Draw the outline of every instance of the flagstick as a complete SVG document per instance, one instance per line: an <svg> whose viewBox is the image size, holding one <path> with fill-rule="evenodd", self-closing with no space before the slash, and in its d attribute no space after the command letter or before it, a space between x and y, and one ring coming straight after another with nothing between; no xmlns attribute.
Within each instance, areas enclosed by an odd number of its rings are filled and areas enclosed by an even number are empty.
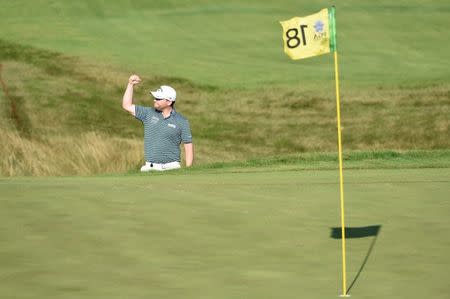
<svg viewBox="0 0 450 299"><path fill-rule="evenodd" d="M347 293L346 280L346 256L345 233L344 208L344 196L343 173L342 151L341 130L340 107L339 88L338 61L337 50L334 51L335 72L336 94L337 116L338 141L339 163L340 185L340 195L341 217L341 221L342 243L342 283L343 293L340 297L350 297Z"/></svg>

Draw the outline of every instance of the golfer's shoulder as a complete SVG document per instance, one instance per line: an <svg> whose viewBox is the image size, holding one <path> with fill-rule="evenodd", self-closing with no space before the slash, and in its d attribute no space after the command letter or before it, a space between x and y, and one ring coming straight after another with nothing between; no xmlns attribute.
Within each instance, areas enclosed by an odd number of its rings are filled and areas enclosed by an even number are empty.
<svg viewBox="0 0 450 299"><path fill-rule="evenodd" d="M184 123L189 123L188 119L181 114L177 112L175 112L174 115L175 119L179 122Z"/></svg>
<svg viewBox="0 0 450 299"><path fill-rule="evenodd" d="M143 106L139 105L135 105L135 110L137 111L144 112L146 114L152 114L156 113L155 109L151 107Z"/></svg>

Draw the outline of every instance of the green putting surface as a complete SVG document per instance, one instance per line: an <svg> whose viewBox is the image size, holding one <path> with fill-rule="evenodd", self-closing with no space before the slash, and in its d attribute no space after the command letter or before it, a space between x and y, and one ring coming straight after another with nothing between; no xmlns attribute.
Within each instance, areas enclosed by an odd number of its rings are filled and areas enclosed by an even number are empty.
<svg viewBox="0 0 450 299"><path fill-rule="evenodd" d="M196 171L190 174L182 173L95 177L40 178L0 178L0 292L3 298L279 298L336 298L341 292L341 240L332 238L332 229L340 226L338 171L332 170L312 170L308 171L273 171L246 173ZM347 239L347 285L353 298L446 298L450 292L448 269L450 265L450 228L450 168L434 169L374 169L345 171L346 227L379 226L379 235Z"/></svg>

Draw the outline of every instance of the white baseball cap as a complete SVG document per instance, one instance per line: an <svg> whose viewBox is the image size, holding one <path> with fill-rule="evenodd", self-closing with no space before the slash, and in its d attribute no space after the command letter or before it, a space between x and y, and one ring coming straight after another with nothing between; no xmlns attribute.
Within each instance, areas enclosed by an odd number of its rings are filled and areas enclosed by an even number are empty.
<svg viewBox="0 0 450 299"><path fill-rule="evenodd" d="M176 99L176 91L172 87L165 85L161 85L160 88L155 91L150 91L150 92L154 98L159 99L166 99L170 101L175 101Z"/></svg>

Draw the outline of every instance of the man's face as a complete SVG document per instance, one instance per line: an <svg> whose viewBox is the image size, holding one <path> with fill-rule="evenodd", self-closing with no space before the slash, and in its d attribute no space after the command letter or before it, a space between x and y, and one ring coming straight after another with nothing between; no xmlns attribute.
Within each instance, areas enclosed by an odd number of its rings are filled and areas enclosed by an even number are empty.
<svg viewBox="0 0 450 299"><path fill-rule="evenodd" d="M165 108L171 105L171 101L163 99L154 99L154 108L160 111Z"/></svg>

